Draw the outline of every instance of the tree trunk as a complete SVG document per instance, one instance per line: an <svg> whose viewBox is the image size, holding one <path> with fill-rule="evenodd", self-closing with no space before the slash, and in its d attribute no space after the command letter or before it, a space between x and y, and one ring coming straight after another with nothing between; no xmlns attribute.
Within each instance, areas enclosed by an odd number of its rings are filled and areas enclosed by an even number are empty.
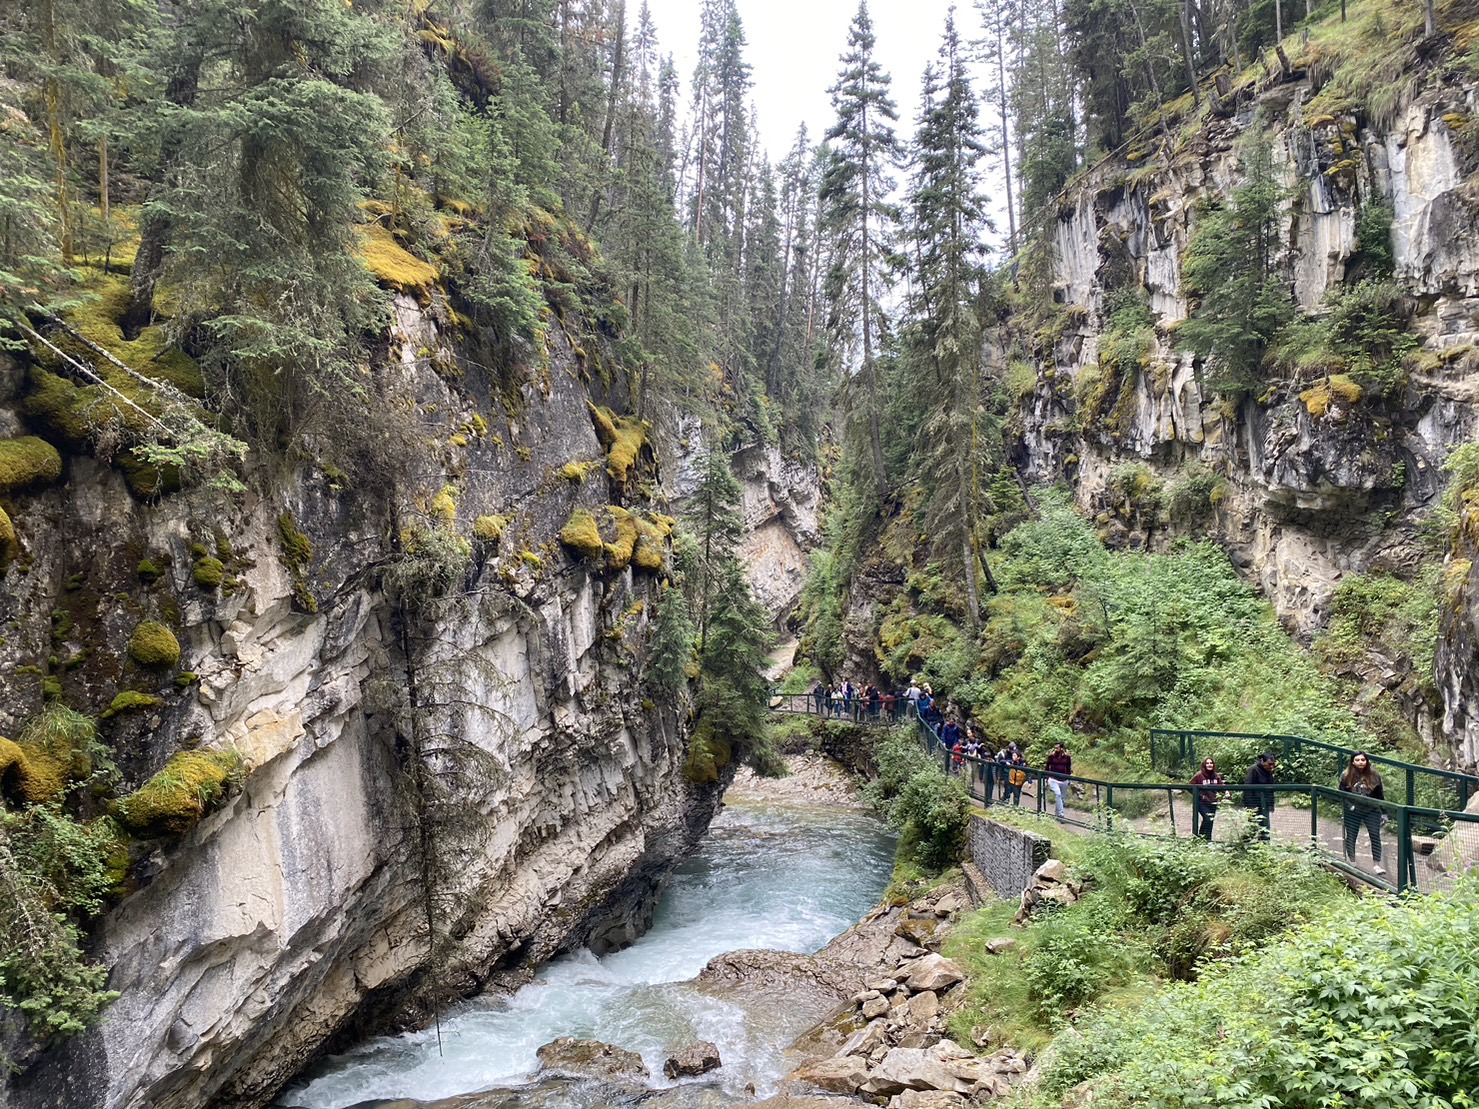
<svg viewBox="0 0 1479 1109"><path fill-rule="evenodd" d="M1200 91L1198 87L1196 68L1193 55L1190 26L1190 11L1192 0L1184 0L1180 13L1180 25L1183 57L1189 86L1197 106L1201 104Z"/></svg>
<svg viewBox="0 0 1479 1109"><path fill-rule="evenodd" d="M152 319L154 288L159 275L172 225L168 216L150 207L150 202L159 200L172 175L183 138L178 129L173 128L165 135L155 176L145 201L140 243L131 272L129 304L120 322L124 337L132 341ZM187 107L194 103L198 90L200 62L199 56L186 59L181 69L172 75L166 91L167 100L178 106Z"/></svg>

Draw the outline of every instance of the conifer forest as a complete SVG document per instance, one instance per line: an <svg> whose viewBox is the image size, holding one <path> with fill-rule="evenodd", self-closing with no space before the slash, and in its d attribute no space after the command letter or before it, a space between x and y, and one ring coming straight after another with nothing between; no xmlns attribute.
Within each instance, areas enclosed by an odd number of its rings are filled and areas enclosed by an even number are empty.
<svg viewBox="0 0 1479 1109"><path fill-rule="evenodd" d="M779 67L754 42L784 17L766 0L0 0L0 1108L251 1109L271 1105L809 1105L817 1091L889 1105L1470 1107L1476 1096L1474 967L1479 736L1479 1L1451 0L920 0L932 46L903 72L899 4L856 0L786 78L796 100L826 92L825 118L780 135L757 99ZM569 1087L590 1074L546 1065L537 1101L448 1101L499 1083L359 1097L322 1093L374 1036L401 1032L444 1052L444 1022L470 999L511 996L574 952L599 960L666 926L662 898L723 825L731 783L809 781L810 758L846 765L899 842L880 909L897 915L905 969L808 970L785 987L857 1003L828 1067L716 1084ZM1388 760L1371 864L1335 865L1240 834L1228 793L1220 843L1089 833L1052 840L1074 893L1058 912L965 895L987 805L918 736L826 715L843 685L926 696L987 754L1017 749L1033 769L1061 742L1087 784L1070 802L1157 833L1196 766L1171 766L1151 735L1188 737L1236 783L1264 747L1280 746L1279 786L1345 791L1352 780L1303 747ZM1162 801L1090 802L1097 782L1166 787ZM908 1076L944 1041L955 1084ZM1051 813L1003 823L1062 838ZM918 986L927 959L955 968L944 986Z"/></svg>

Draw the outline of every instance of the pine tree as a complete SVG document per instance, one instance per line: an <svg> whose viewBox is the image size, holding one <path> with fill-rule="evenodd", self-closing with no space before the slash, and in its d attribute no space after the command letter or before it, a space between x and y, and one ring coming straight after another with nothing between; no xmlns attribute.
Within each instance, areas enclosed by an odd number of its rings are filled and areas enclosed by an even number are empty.
<svg viewBox="0 0 1479 1109"><path fill-rule="evenodd" d="M1235 398L1259 386L1265 354L1276 333L1293 315L1292 294L1278 266L1282 245L1280 229L1285 192L1276 178L1268 137L1255 133L1244 142L1243 153L1244 183L1233 192L1230 206L1213 205L1202 212L1189 242L1183 273L1187 294L1198 299L1190 316L1181 326L1177 336L1184 345L1207 360L1204 376L1210 388Z"/></svg>
<svg viewBox="0 0 1479 1109"><path fill-rule="evenodd" d="M914 364L915 403L927 413L916 445L916 464L927 495L926 525L937 546L955 556L971 628L979 627L979 541L975 525L983 513L982 481L995 467L1000 454L999 433L986 417L983 404L983 327L979 316L984 232L989 226L977 167L986 151L977 102L970 85L952 12L947 21L938 65L927 70L919 128L914 144L914 174L909 191L913 273L908 349Z"/></svg>
<svg viewBox="0 0 1479 1109"><path fill-rule="evenodd" d="M873 57L876 43L865 0L852 21L838 81L830 90L837 119L827 133L829 156L821 187L832 254L827 286L830 311L829 325L836 355L852 368L861 385L863 415L876 495L881 501L887 491L881 428L882 387L878 359L887 321L880 303L887 290L886 274L892 248L897 212L888 199L894 185L889 171L898 163L901 151L892 126L898 114L889 94L890 80Z"/></svg>

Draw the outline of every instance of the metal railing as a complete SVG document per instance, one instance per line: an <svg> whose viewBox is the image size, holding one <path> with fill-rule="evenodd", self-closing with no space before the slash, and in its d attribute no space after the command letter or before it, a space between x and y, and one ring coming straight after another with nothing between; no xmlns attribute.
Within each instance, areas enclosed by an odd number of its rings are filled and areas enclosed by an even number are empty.
<svg viewBox="0 0 1479 1109"><path fill-rule="evenodd" d="M826 720L838 720L862 725L889 726L895 725L913 717L912 703L904 698L885 697L873 702L856 695L835 701L825 695L819 699L815 693L787 694L772 692L769 703L771 711L796 715L810 715Z"/></svg>
<svg viewBox="0 0 1479 1109"><path fill-rule="evenodd" d="M1394 893L1448 888L1459 873L1479 867L1479 813L1360 798L1323 784L1279 783L1265 786L1222 785L1210 832L1218 841L1264 839L1309 849L1325 864L1367 884ZM1205 807L1199 796L1207 788L1178 783L1110 782L1077 775L1066 775L1064 823L1094 830L1118 829L1148 835L1188 838L1196 835ZM957 754L945 748L935 728L919 720L920 736L929 754L940 759L946 775L963 779L971 797L986 806L1014 804L1047 816L1054 802L1045 770L1026 767L1026 784L1002 792L1008 767L994 759Z"/></svg>
<svg viewBox="0 0 1479 1109"><path fill-rule="evenodd" d="M1306 783L1334 786L1357 750L1328 742L1294 735L1152 729L1150 737L1151 766L1169 777L1192 776L1205 755L1211 755L1222 765L1250 765L1257 753L1268 749L1279 756L1284 776ZM1382 775L1387 791L1408 807L1462 812L1479 792L1479 777L1408 762L1368 751L1370 761Z"/></svg>

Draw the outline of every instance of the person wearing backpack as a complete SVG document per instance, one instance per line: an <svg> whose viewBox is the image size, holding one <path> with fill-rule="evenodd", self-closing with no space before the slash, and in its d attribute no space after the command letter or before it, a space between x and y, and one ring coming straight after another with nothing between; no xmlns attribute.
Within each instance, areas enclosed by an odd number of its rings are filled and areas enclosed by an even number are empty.
<svg viewBox="0 0 1479 1109"><path fill-rule="evenodd" d="M1020 749L1013 757L1008 770L1008 791L1014 805L1020 807L1023 787L1027 781L1028 773L1028 765Z"/></svg>
<svg viewBox="0 0 1479 1109"><path fill-rule="evenodd" d="M1198 820L1196 834L1210 843L1213 833L1213 824L1215 820L1220 799L1220 791L1215 788L1204 788L1222 786L1226 781L1218 772L1214 759L1208 757L1203 760L1201 768L1191 781L1192 786L1199 787L1193 792L1194 811Z"/></svg>

